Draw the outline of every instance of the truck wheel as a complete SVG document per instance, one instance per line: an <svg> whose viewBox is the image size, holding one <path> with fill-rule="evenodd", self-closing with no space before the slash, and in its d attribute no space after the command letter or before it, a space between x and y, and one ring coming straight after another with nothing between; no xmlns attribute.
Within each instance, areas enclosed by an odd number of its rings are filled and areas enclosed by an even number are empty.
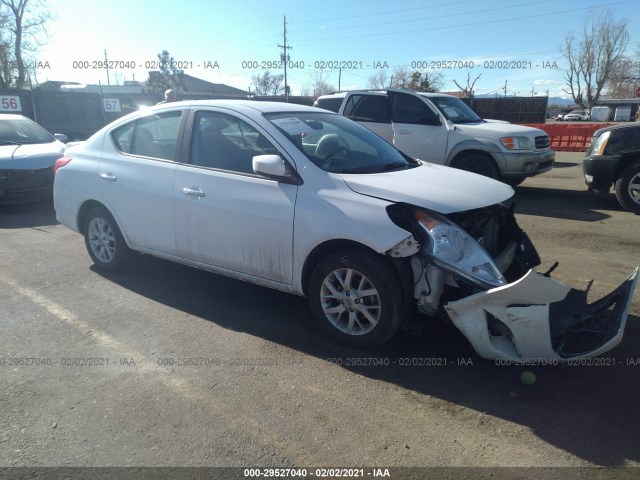
<svg viewBox="0 0 640 480"><path fill-rule="evenodd" d="M314 269L309 284L308 295L312 312L317 323L332 336L343 343L355 348L372 348L380 345L393 336L399 329L402 317L403 297L399 279L392 266L383 258L378 258L366 252L355 250L326 256Z"/></svg>
<svg viewBox="0 0 640 480"><path fill-rule="evenodd" d="M493 160L485 155L477 153L467 153L462 156L452 164L453 167L471 172L498 180L500 180L500 174Z"/></svg>
<svg viewBox="0 0 640 480"><path fill-rule="evenodd" d="M527 177L507 177L509 178L504 178L503 177L502 182L507 184L513 187L517 186L524 182Z"/></svg>
<svg viewBox="0 0 640 480"><path fill-rule="evenodd" d="M640 214L640 161L636 161L625 168L620 175L615 184L616 192L616 196L621 206L625 209L636 214Z"/></svg>

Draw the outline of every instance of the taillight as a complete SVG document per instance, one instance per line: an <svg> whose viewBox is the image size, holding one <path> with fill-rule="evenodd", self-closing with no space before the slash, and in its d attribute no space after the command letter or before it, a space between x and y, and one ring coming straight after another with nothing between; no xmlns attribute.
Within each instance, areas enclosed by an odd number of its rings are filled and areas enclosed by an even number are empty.
<svg viewBox="0 0 640 480"><path fill-rule="evenodd" d="M72 159L73 158L64 156L55 161L53 169L54 176L55 175L59 168L60 168L68 164Z"/></svg>

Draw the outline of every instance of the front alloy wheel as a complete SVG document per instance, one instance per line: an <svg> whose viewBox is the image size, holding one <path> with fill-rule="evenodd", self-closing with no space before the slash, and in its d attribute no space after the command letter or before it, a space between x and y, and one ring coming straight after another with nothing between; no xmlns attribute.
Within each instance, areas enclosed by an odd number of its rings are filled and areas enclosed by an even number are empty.
<svg viewBox="0 0 640 480"><path fill-rule="evenodd" d="M399 330L402 312L402 292L397 273L384 257L379 257L363 252L356 251L347 253L331 255L319 263L311 276L309 294L312 311L317 322L329 333L340 341L353 347L370 348L382 344Z"/></svg>

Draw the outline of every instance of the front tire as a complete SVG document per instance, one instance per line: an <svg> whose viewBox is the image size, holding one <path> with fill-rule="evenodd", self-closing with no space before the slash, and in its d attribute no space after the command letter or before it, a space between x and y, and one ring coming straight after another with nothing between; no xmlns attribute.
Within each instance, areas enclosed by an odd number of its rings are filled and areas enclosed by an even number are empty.
<svg viewBox="0 0 640 480"><path fill-rule="evenodd" d="M321 261L313 271L309 285L309 299L312 312L317 323L332 336L344 344L358 348L371 348L381 345L393 336L399 329L402 317L403 295L397 272L387 260L362 251L352 251L331 255Z"/></svg>
<svg viewBox="0 0 640 480"><path fill-rule="evenodd" d="M123 269L129 258L131 251L128 247L114 218L103 206L95 206L88 211L84 218L84 226L83 230L86 248L96 267L102 271L111 272L117 271Z"/></svg>
<svg viewBox="0 0 640 480"><path fill-rule="evenodd" d="M636 214L640 214L640 161L636 161L625 168L616 182L616 196L621 206L625 209Z"/></svg>
<svg viewBox="0 0 640 480"><path fill-rule="evenodd" d="M466 153L453 163L452 166L456 168L474 173L498 180L500 180L500 174L493 160L485 155L477 153Z"/></svg>
<svg viewBox="0 0 640 480"><path fill-rule="evenodd" d="M525 181L527 177L508 177L502 179L502 182L507 184L513 187L517 186L521 184Z"/></svg>

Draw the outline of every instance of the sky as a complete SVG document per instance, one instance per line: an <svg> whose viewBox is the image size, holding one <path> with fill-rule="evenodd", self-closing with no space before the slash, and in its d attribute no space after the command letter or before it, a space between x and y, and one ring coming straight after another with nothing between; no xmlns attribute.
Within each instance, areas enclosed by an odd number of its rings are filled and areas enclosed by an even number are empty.
<svg viewBox="0 0 640 480"><path fill-rule="evenodd" d="M610 9L617 20L628 19L631 37L628 52L633 55L640 42L640 0L406 0L399 2L384 0L323 0L319 2L304 0L108 0L48 0L46 4L52 15L48 28L48 37L38 55L37 81L56 80L95 84L121 84L126 80L146 80L159 52L167 49L188 75L247 90L251 83L251 78L267 69L272 73L284 73L278 64L282 50L285 15L290 61L287 77L293 95L300 94L320 72L337 90L368 88L370 77L384 68L389 77L398 66L413 71L427 67L444 75L444 91L457 91L454 80L463 85L481 75L475 85L475 94L495 94L506 95L544 95L568 97L563 76L567 64L559 50L567 33L579 34L586 16L594 10ZM106 72L100 63L105 60L105 50L109 62L119 67Z"/></svg>

